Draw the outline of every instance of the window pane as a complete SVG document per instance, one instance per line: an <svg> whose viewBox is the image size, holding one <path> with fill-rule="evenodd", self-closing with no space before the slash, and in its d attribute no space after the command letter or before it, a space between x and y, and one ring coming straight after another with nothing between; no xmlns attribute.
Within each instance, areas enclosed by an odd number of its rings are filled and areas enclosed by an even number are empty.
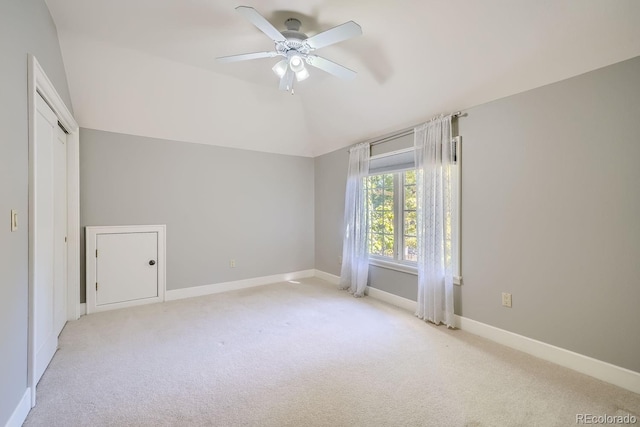
<svg viewBox="0 0 640 427"><path fill-rule="evenodd" d="M403 174L403 187L404 191L403 210L403 228L402 232L403 236L402 255L402 259L408 261L417 261L417 222L416 209L417 205L416 190L416 173L413 169Z"/></svg>
<svg viewBox="0 0 640 427"><path fill-rule="evenodd" d="M385 188L392 189L393 189L393 174L384 174L382 175L384 178L384 184Z"/></svg>
<svg viewBox="0 0 640 427"><path fill-rule="evenodd" d="M369 238L369 253L378 256L393 257L394 210L394 197L393 174L381 174L368 177L369 182L368 203L370 219Z"/></svg>
<svg viewBox="0 0 640 427"><path fill-rule="evenodd" d="M393 189L389 189L391 190L385 190L384 193L384 209L386 210L393 211L393 196L394 192Z"/></svg>
<svg viewBox="0 0 640 427"><path fill-rule="evenodd" d="M408 261L417 261L417 238L413 237L405 236L404 241L404 249L403 251L404 259Z"/></svg>
<svg viewBox="0 0 640 427"><path fill-rule="evenodd" d="M383 247L384 243L382 234L375 233L371 233L370 236L370 242L369 253L374 255L378 255L382 256L383 254Z"/></svg>
<svg viewBox="0 0 640 427"><path fill-rule="evenodd" d="M387 234L392 234L393 236L394 230L394 214L393 210L386 210L383 212L384 218L384 232Z"/></svg>
<svg viewBox="0 0 640 427"><path fill-rule="evenodd" d="M416 208L416 188L415 184L410 186L405 186L404 189L405 189L404 194L404 209L409 210L415 210Z"/></svg>
<svg viewBox="0 0 640 427"><path fill-rule="evenodd" d="M370 195L370 205L372 209L377 210L383 208L384 204L384 197L383 190L378 187L376 187L371 190Z"/></svg>
<svg viewBox="0 0 640 427"><path fill-rule="evenodd" d="M409 170L404 173L405 181L404 179L404 184L407 185L415 185L416 181L416 177L415 170Z"/></svg>
<svg viewBox="0 0 640 427"><path fill-rule="evenodd" d="M417 224L416 211L405 211L404 216L405 220L403 233L404 235L413 236L417 236Z"/></svg>
<svg viewBox="0 0 640 427"><path fill-rule="evenodd" d="M375 232L383 232L383 219L382 212L378 210L374 209L373 210L370 205L369 212L369 223L370 231Z"/></svg>
<svg viewBox="0 0 640 427"><path fill-rule="evenodd" d="M384 238L384 256L393 258L394 256L394 239L393 235L385 235Z"/></svg>

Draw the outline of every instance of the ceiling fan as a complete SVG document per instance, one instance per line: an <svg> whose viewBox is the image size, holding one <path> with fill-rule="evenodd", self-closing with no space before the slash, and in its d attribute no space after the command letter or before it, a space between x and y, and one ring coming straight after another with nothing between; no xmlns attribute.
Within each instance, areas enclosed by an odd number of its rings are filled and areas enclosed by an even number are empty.
<svg viewBox="0 0 640 427"><path fill-rule="evenodd" d="M299 82L309 77L309 73L305 66L305 63L343 79L352 79L356 77L356 72L329 60L310 53L316 50L351 38L362 34L362 29L356 22L350 21L310 37L299 31L302 22L292 17L285 21L286 31L279 31L252 7L240 6L235 9L275 42L275 50L220 57L216 58L218 62L223 63L264 58L270 58L279 56L284 58L273 67L273 71L280 79L279 89L293 92L294 77Z"/></svg>

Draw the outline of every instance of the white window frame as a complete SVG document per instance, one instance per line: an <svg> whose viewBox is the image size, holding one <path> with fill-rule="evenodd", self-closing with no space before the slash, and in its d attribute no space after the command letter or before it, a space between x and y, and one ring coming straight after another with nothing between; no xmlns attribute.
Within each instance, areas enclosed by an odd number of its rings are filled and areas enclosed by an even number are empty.
<svg viewBox="0 0 640 427"><path fill-rule="evenodd" d="M394 246L393 250L394 254L393 258L373 254L369 254L369 264L388 269L399 271L410 274L417 275L417 265L416 261L410 261L402 259L404 246L404 185L403 174L411 169L399 169L401 170L379 172L375 172L368 176L374 176L388 174L394 174L394 198Z"/></svg>
<svg viewBox="0 0 640 427"><path fill-rule="evenodd" d="M394 253L396 254L394 258L384 257L377 255L369 254L369 264L374 266L397 271L414 275L418 274L416 262L399 259L399 252L403 245L404 211L402 203L396 203L397 200L404 201L404 187L402 179L394 179ZM454 277L454 285L462 285L462 270L461 247L462 241L461 237L462 233L461 226L461 205L462 171L461 165L462 151L461 136L457 136L453 138L456 144L456 170L458 177L458 190L456 195L458 208L455 220L458 226L458 236L457 271ZM372 156L370 160L412 151L413 153L414 147L404 149ZM371 173L370 176L384 174L390 174L403 173L410 169L399 168L398 170L390 170ZM396 227L399 223L402 227ZM395 218L400 218L399 222ZM399 234L401 238L398 239Z"/></svg>

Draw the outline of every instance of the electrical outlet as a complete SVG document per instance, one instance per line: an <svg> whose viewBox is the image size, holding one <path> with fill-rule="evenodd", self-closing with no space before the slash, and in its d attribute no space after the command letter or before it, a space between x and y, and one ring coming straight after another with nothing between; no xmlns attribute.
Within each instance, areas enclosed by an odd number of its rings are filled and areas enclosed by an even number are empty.
<svg viewBox="0 0 640 427"><path fill-rule="evenodd" d="M236 263L235 259L231 259L229 263L230 268L234 268L236 267Z"/></svg>
<svg viewBox="0 0 640 427"><path fill-rule="evenodd" d="M510 308L512 307L512 297L511 293L504 293L503 291L502 296L502 306Z"/></svg>

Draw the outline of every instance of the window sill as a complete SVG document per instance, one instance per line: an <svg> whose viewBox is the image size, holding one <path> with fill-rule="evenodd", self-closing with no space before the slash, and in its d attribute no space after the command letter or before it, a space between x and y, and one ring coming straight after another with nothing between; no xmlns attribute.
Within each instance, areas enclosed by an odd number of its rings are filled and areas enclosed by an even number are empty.
<svg viewBox="0 0 640 427"><path fill-rule="evenodd" d="M369 265L414 275L418 276L418 270L416 265L401 262L370 257L369 260ZM462 276L454 276L453 281L454 285L462 286Z"/></svg>
<svg viewBox="0 0 640 427"><path fill-rule="evenodd" d="M403 263L396 261L370 257L369 260L369 264L374 266L397 271L410 274L417 276L418 272L417 267L414 263L413 265L407 263Z"/></svg>

